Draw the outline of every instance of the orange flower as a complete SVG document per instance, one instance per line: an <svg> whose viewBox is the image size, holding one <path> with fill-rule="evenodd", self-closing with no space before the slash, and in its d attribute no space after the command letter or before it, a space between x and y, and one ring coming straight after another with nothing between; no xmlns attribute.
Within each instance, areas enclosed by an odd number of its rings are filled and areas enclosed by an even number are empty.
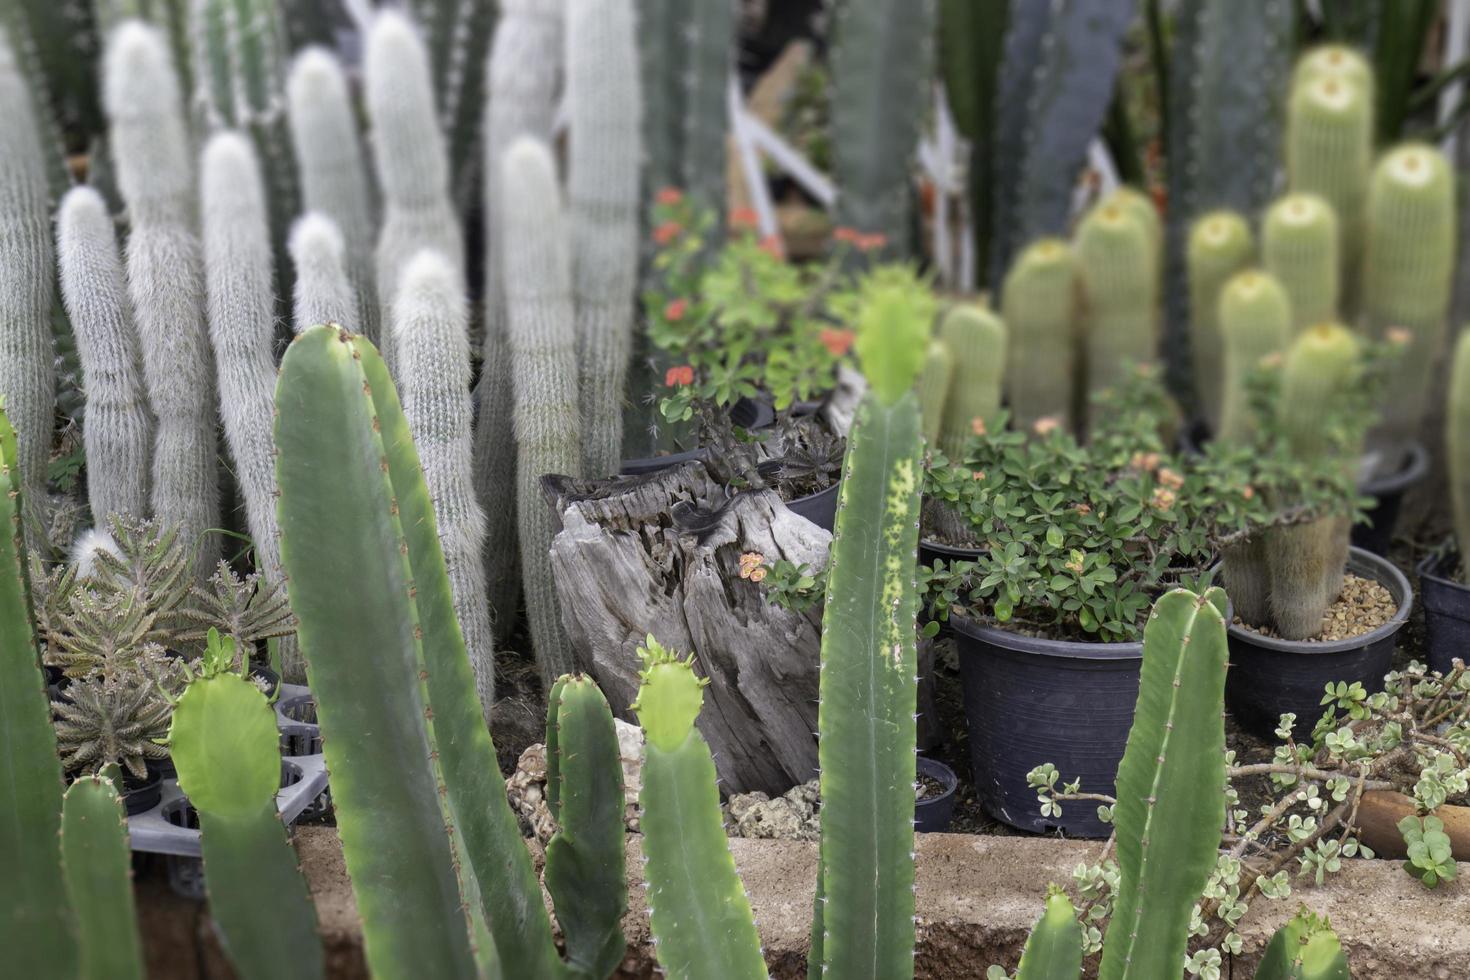
<svg viewBox="0 0 1470 980"><path fill-rule="evenodd" d="M779 235L774 234L762 238L758 244L760 249L766 252L778 260L785 260L786 254L783 241Z"/></svg>
<svg viewBox="0 0 1470 980"><path fill-rule="evenodd" d="M1055 416L1045 416L1037 419L1032 426L1034 433L1040 436L1044 436L1056 430L1061 424L1059 418Z"/></svg>
<svg viewBox="0 0 1470 980"><path fill-rule="evenodd" d="M1248 485L1243 488L1242 495L1243 499L1248 500L1254 499L1255 491L1253 486Z"/></svg>
<svg viewBox="0 0 1470 980"><path fill-rule="evenodd" d="M1160 458L1159 454L1155 452L1135 452L1129 463L1130 468L1141 471L1151 472L1159 466Z"/></svg>
<svg viewBox="0 0 1470 980"><path fill-rule="evenodd" d="M667 303L663 312L664 316L667 320L674 321L682 320L686 313L688 306L688 301L684 298L678 298Z"/></svg>
<svg viewBox="0 0 1470 980"><path fill-rule="evenodd" d="M1411 331L1401 326L1389 327L1385 332L1385 339L1395 346L1407 346L1413 339L1413 335Z"/></svg>
<svg viewBox="0 0 1470 980"><path fill-rule="evenodd" d="M657 192L656 198L656 203L663 205L670 206L679 204L683 199L683 194L678 188L672 187L666 187Z"/></svg>
<svg viewBox="0 0 1470 980"><path fill-rule="evenodd" d="M1164 467L1159 469L1157 477L1160 483L1172 490L1177 490L1182 487L1185 481L1183 476L1170 468Z"/></svg>
<svg viewBox="0 0 1470 980"><path fill-rule="evenodd" d="M668 368L665 377L665 386L670 387L689 385L693 383L693 368L689 365L681 365Z"/></svg>
<svg viewBox="0 0 1470 980"><path fill-rule="evenodd" d="M972 479L976 481L983 481L986 477L986 472L982 470L977 470L972 472Z"/></svg>
<svg viewBox="0 0 1470 980"><path fill-rule="evenodd" d="M668 221L659 225L653 232L653 238L658 245L667 245L677 237L683 230L681 225L674 221Z"/></svg>
<svg viewBox="0 0 1470 980"><path fill-rule="evenodd" d="M840 242L854 243L862 236L856 229L849 226L838 226L833 230L832 235L833 239Z"/></svg>
<svg viewBox="0 0 1470 980"><path fill-rule="evenodd" d="M758 215L751 207L740 206L731 210L728 219L729 226L734 229L754 228L758 223Z"/></svg>
<svg viewBox="0 0 1470 980"><path fill-rule="evenodd" d="M1074 505L1073 509L1077 514L1085 516L1091 514L1092 510L1089 504L1084 502Z"/></svg>
<svg viewBox="0 0 1470 980"><path fill-rule="evenodd" d="M971 426L972 431L975 436L985 436L987 432L986 426L983 417L972 417Z"/></svg>
<svg viewBox="0 0 1470 980"><path fill-rule="evenodd" d="M1151 501L1152 506L1161 511L1166 511L1170 510L1176 501L1177 497L1173 492L1163 487L1159 487L1154 490Z"/></svg>
<svg viewBox="0 0 1470 980"><path fill-rule="evenodd" d="M819 337L820 341L834 357L844 356L851 348L855 336L853 330L834 328L823 328L820 332Z"/></svg>
<svg viewBox="0 0 1470 980"><path fill-rule="evenodd" d="M870 252L884 247L887 243L887 239L885 235L881 233L868 234L860 235L854 242L855 247L862 252Z"/></svg>
<svg viewBox="0 0 1470 980"><path fill-rule="evenodd" d="M759 552L750 552L741 554L739 561L740 577L758 582L765 577L765 570L762 566L764 562L763 554Z"/></svg>

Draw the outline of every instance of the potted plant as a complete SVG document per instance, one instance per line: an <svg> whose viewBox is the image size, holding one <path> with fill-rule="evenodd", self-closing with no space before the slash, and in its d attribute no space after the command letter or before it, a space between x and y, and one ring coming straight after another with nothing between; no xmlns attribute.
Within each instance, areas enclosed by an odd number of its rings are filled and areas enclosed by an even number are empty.
<svg viewBox="0 0 1470 980"><path fill-rule="evenodd" d="M1454 520L1454 537L1426 556L1417 567L1424 610L1427 660L1431 669L1447 673L1454 657L1465 658L1470 647L1470 577L1463 558L1470 540L1470 461L1467 457L1470 445L1470 334L1462 334L1455 348L1446 415L1446 452Z"/></svg>

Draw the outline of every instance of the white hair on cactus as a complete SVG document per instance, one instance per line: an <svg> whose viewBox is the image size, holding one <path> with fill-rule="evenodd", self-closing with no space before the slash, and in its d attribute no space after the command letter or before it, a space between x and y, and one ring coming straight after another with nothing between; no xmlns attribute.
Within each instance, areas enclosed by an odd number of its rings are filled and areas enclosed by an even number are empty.
<svg viewBox="0 0 1470 980"><path fill-rule="evenodd" d="M100 551L121 559L123 554L109 532L95 528L88 528L78 535L71 548L70 563L75 567L78 580L86 580L94 577L97 572L97 556Z"/></svg>

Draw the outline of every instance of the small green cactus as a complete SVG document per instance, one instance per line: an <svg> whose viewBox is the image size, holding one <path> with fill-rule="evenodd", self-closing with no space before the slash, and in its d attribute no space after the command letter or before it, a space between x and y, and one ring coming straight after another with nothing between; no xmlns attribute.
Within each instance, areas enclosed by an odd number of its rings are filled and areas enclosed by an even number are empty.
<svg viewBox="0 0 1470 980"><path fill-rule="evenodd" d="M1013 427L1028 431L1037 420L1049 416L1073 428L1074 375L1078 367L1076 354L1078 319L1078 272L1075 256L1067 241L1049 237L1032 243L1021 252L1004 279L1001 303L1002 318L1008 328L1006 386Z"/></svg>
<svg viewBox="0 0 1470 980"><path fill-rule="evenodd" d="M1358 88L1372 97L1375 88L1373 70L1367 59L1356 48L1341 44L1329 44L1319 46L1303 54L1298 60L1292 75L1293 90L1312 81L1325 78L1338 79Z"/></svg>
<svg viewBox="0 0 1470 980"><path fill-rule="evenodd" d="M1298 333L1310 326L1338 319L1342 265L1339 260L1339 229L1337 215L1325 199L1315 194L1295 193L1279 199L1268 210L1263 222L1261 237L1262 261L1265 269L1279 280L1291 301L1293 333Z"/></svg>
<svg viewBox="0 0 1470 980"><path fill-rule="evenodd" d="M1156 354L1158 324L1157 305L1159 267L1155 234L1134 210L1117 201L1093 207L1078 227L1075 245L1082 288L1087 391L1091 394L1117 385L1135 364L1152 361Z"/></svg>
<svg viewBox="0 0 1470 980"><path fill-rule="evenodd" d="M111 780L95 775L78 777L65 793L62 810L61 841L67 893L78 923L81 980L142 980L145 974L134 906L127 824L121 800Z"/></svg>
<svg viewBox="0 0 1470 980"><path fill-rule="evenodd" d="M1255 980L1350 980L1351 975L1346 956L1336 935L1325 918L1320 919L1304 907L1301 911L1273 934L1254 976Z"/></svg>
<svg viewBox="0 0 1470 980"><path fill-rule="evenodd" d="M1043 913L1034 925L1023 949L1015 980L1070 980L1081 975L1083 936L1076 910L1064 891L1052 884L1049 888Z"/></svg>
<svg viewBox="0 0 1470 980"><path fill-rule="evenodd" d="M1196 390L1207 422L1213 432L1220 432L1225 374L1222 368L1223 341L1220 317L1220 297L1225 283L1252 261L1254 249L1250 228L1242 216L1232 211L1216 211L1205 215L1196 221L1190 232L1186 255L1189 286L1191 342Z"/></svg>
<svg viewBox="0 0 1470 980"><path fill-rule="evenodd" d="M955 372L955 359L949 347L943 340L936 338L930 341L917 385L926 446L938 447L947 399Z"/></svg>
<svg viewBox="0 0 1470 980"><path fill-rule="evenodd" d="M1237 274L1227 281L1218 294L1217 315L1223 351L1223 378L1222 409L1215 437L1227 442L1241 443L1249 436L1251 420L1247 379L1266 357L1284 350L1291 336L1291 303L1286 291L1277 278L1269 273L1252 269Z"/></svg>
<svg viewBox="0 0 1470 980"><path fill-rule="evenodd" d="M1451 368L1445 430L1445 444L1454 521L1454 528L1460 555L1470 554L1470 330L1463 330L1455 346ZM1470 585L1470 563L1462 559L1462 580Z"/></svg>
<svg viewBox="0 0 1470 980"><path fill-rule="evenodd" d="M977 429L994 431L997 426L1001 403L1001 389L1006 362L1007 329L999 316L984 307L965 304L952 308L941 321L938 337L953 358L954 368L944 405L938 445L950 459L961 459L966 442Z"/></svg>

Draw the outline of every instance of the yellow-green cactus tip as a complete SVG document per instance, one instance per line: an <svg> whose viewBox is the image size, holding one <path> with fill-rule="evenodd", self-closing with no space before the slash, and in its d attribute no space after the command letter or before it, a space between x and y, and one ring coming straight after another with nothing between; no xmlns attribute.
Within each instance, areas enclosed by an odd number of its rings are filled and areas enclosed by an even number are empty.
<svg viewBox="0 0 1470 980"><path fill-rule="evenodd" d="M709 681L693 674L692 659L682 660L650 636L639 652L645 665L637 698L630 708L636 712L648 742L662 750L671 751L679 747L689 735L702 705L702 689Z"/></svg>
<svg viewBox="0 0 1470 980"><path fill-rule="evenodd" d="M911 389L922 368L936 305L928 286L911 272L886 271L872 275L863 283L858 315L855 346L862 369L874 394L885 404L893 405Z"/></svg>

